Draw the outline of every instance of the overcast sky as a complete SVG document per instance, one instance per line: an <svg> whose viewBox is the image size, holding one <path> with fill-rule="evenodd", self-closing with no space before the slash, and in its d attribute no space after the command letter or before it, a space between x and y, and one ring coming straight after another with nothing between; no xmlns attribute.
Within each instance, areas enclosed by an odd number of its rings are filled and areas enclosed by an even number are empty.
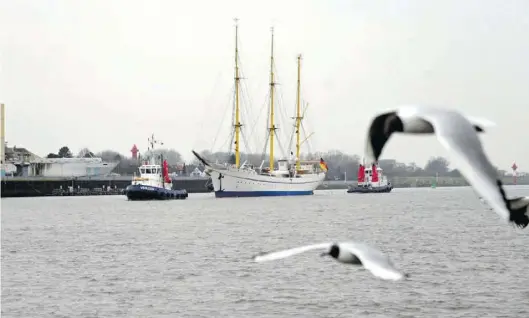
<svg viewBox="0 0 529 318"><path fill-rule="evenodd" d="M515 159L521 170L529 170L529 1L519 0L414 0L318 0L258 1L96 0L86 1L0 0L0 100L6 104L6 139L10 145L24 146L42 156L67 144L75 153L85 146L95 151L112 148L128 155L133 143L145 151L148 136L153 133L169 147L178 149L187 160L192 158L191 149L226 150L230 126L230 100L233 87L234 17L240 18L240 50L245 89L243 124L251 150L261 151L267 93L271 25L275 25L276 61L280 114L294 115L297 54L302 53L302 96L309 104L306 125L312 150L339 150L350 153L362 154L367 126L376 113L401 104L420 103L455 108L465 113L494 120L498 125L481 138L494 164L508 170ZM434 137L396 136L388 145L382 157L423 165L431 156L444 155L444 151ZM281 136L288 135L290 122L280 120Z"/></svg>

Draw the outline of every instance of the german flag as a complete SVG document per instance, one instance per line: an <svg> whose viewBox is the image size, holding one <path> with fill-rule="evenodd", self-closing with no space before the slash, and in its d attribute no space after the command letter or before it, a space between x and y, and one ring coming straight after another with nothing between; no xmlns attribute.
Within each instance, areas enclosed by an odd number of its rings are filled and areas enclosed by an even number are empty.
<svg viewBox="0 0 529 318"><path fill-rule="evenodd" d="M323 159L324 158L320 158L320 168L325 172L329 171L328 170L328 167L326 163Z"/></svg>

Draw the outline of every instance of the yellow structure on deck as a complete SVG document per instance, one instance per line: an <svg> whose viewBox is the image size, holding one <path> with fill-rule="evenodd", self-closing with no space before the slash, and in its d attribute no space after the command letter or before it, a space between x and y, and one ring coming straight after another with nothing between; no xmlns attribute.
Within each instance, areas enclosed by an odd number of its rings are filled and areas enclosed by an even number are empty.
<svg viewBox="0 0 529 318"><path fill-rule="evenodd" d="M301 118L300 99L300 77L301 59L301 55L298 55L297 62L298 66L297 75L297 87L296 110L296 115L295 120L296 118L296 169L299 170L300 168L300 129L302 117Z"/></svg>
<svg viewBox="0 0 529 318"><path fill-rule="evenodd" d="M236 24L235 27L235 122L234 126L235 130L235 165L238 169L240 165L240 130L241 126L240 119L239 91L239 83L240 79L238 62L239 58L238 49L238 19L235 19Z"/></svg>
<svg viewBox="0 0 529 318"><path fill-rule="evenodd" d="M270 69L270 113L269 118L270 116L269 136L270 140L269 161L270 172L274 170L274 139L276 127L275 128L274 117L275 115L274 110L274 90L275 86L273 69L274 63L274 30L275 29L271 28L271 46Z"/></svg>
<svg viewBox="0 0 529 318"><path fill-rule="evenodd" d="M269 142L269 170L274 171L274 151L276 132L277 128L275 124L275 88L274 59L274 29L272 26L271 31L270 77L269 108L269 126L267 126ZM234 117L235 155L235 167L240 168L240 139L242 125L240 121L240 75L239 62L238 39L238 19L234 19L235 23L235 101ZM301 145L313 134L311 134L301 141L301 123L304 117L301 111L301 61L302 55L297 55L297 85L296 108L295 124L296 140L296 169L300 171L301 167L300 157Z"/></svg>

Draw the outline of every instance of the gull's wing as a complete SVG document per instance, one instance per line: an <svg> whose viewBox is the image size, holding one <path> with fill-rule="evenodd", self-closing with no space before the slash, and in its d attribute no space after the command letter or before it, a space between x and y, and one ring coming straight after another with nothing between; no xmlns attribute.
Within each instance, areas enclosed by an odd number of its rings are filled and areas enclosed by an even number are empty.
<svg viewBox="0 0 529 318"><path fill-rule="evenodd" d="M386 144L394 132L387 127L387 119L392 116L396 115L396 111L390 111L383 113L379 114L372 119L368 129L366 139L364 145L364 158L368 164L370 164L377 161L381 154Z"/></svg>
<svg viewBox="0 0 529 318"><path fill-rule="evenodd" d="M495 127L496 123L484 118L472 116L463 116L470 122L477 132L482 132L486 129L484 128Z"/></svg>
<svg viewBox="0 0 529 318"><path fill-rule="evenodd" d="M412 105L404 105L406 106L401 106L396 109L387 111L379 114L373 118L368 129L367 138L365 144L364 155L368 163L378 161L383 149L393 133L403 131L395 131L396 127L388 126L388 118L395 116L404 121L411 118L419 119L424 112L430 110L437 110L437 108L431 108ZM484 132L486 128L496 126L496 124L488 119L472 116L463 116L468 120L477 132ZM427 128L424 127L425 131L422 133L427 133Z"/></svg>
<svg viewBox="0 0 529 318"><path fill-rule="evenodd" d="M294 248L275 252L266 253L258 255L253 258L255 262L261 262L274 260L289 257L301 253L311 250L320 249L329 249L332 243L319 243L321 244L316 244L299 247Z"/></svg>
<svg viewBox="0 0 529 318"><path fill-rule="evenodd" d="M450 160L455 164L455 168L461 173L474 189L494 210L498 214L505 220L509 220L510 213L506 205L507 199L500 183L498 183L496 170L492 165L485 154L480 141L475 130L475 126L467 118L455 111L425 110L417 115L429 122L434 126L435 132L439 141L448 151Z"/></svg>
<svg viewBox="0 0 529 318"><path fill-rule="evenodd" d="M377 249L362 243L347 242L340 245L340 248L346 249L359 258L363 266L375 276L387 280L400 280L408 276L397 270L387 256Z"/></svg>
<svg viewBox="0 0 529 318"><path fill-rule="evenodd" d="M470 123L476 132L484 132L486 128L495 127L496 123L486 118L466 115L462 113L456 112L452 110L444 108L433 107L429 107L417 105L404 105L399 107L396 111L399 117L416 117L426 119L422 117L430 113L444 113L446 114L455 113L464 118Z"/></svg>

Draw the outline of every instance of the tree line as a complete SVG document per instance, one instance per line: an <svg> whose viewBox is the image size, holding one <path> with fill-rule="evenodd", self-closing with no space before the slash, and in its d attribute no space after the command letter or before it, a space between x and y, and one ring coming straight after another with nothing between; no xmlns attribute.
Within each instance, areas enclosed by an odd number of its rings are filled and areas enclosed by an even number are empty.
<svg viewBox="0 0 529 318"><path fill-rule="evenodd" d="M450 169L448 160L443 157L431 157L423 168L414 163L405 164L392 159L385 159L378 162L379 167L383 169L385 174L389 177L432 176L449 176L456 177L461 176L457 170ZM335 150L331 151L301 154L301 160L318 160L323 157L329 168L326 175L326 179L333 180L355 179L357 175L358 170L361 160L360 156L348 154ZM226 162L234 163L234 155L224 152L217 152L203 151L199 153L203 158L211 161ZM268 166L269 162L268 157L260 154L249 154L241 153L241 163L245 161L259 167L264 160L264 166ZM199 165L198 161L194 159L193 163Z"/></svg>
<svg viewBox="0 0 529 318"><path fill-rule="evenodd" d="M432 177L437 175L441 177L460 177L459 171L451 169L449 161L443 157L431 157L423 168L414 163L405 163L399 162L393 159L384 159L379 161L379 167L383 169L385 175L389 177ZM301 160L318 160L322 157L326 162L329 169L325 179L334 180L355 179L361 159L358 155L353 155L334 150L332 151L301 154ZM99 157L104 161L119 162L114 172L122 174L130 174L134 173L142 162L141 155L135 160L129 157L125 156L114 150L106 150L95 153L84 147L76 156L82 158ZM157 149L156 152L161 153L167 161L171 171L175 171L178 164L184 163L180 153L174 149ZM234 155L227 152L213 152L204 150L198 153L207 160L220 163L227 162L234 163ZM268 166L268 155L241 153L241 163L245 161L259 167L264 160L264 166ZM68 146L62 146L57 153L52 153L48 154L47 158L73 158L74 156ZM194 159L186 165L186 173L193 171L195 167L203 168L198 159ZM504 171L498 171L498 175L503 175Z"/></svg>
<svg viewBox="0 0 529 318"><path fill-rule="evenodd" d="M132 174L138 171L137 169L141 164L142 158L141 154L138 154L138 159L134 159L126 156L114 150L105 150L95 153L86 148L82 149L74 156L68 146L62 146L57 153L49 153L46 158L89 158L93 157L100 158L104 161L109 162L118 162L118 164L113 171L114 173L125 174L125 175ZM177 165L183 163L182 157L180 153L173 149L156 149L155 152L163 155L164 159L166 159L171 172L175 170ZM191 170L185 169L191 171Z"/></svg>

